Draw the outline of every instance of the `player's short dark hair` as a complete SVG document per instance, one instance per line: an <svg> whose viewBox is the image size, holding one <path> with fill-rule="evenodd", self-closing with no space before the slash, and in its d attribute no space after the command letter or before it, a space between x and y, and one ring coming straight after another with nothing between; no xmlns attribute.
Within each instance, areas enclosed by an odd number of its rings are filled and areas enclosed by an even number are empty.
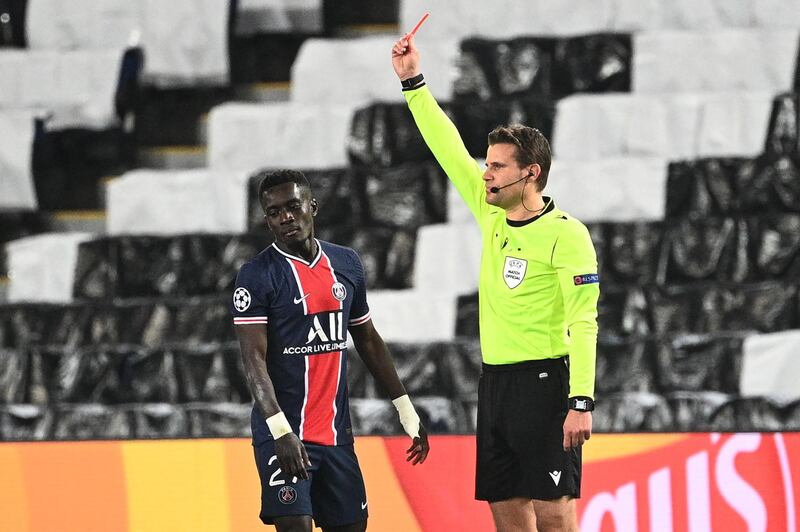
<svg viewBox="0 0 800 532"><path fill-rule="evenodd" d="M253 175L253 179L259 179L260 181L258 192L258 197L261 201L265 192L270 188L287 183L296 183L298 186L306 188L310 193L311 187L307 178L302 172L297 170L284 169L282 170L262 170Z"/></svg>
<svg viewBox="0 0 800 532"><path fill-rule="evenodd" d="M499 126L488 134L488 145L503 144L511 144L517 147L515 159L520 166L524 167L533 164L539 164L542 172L537 180L537 190L541 192L546 186L552 159L551 150L548 140L538 129L522 125Z"/></svg>

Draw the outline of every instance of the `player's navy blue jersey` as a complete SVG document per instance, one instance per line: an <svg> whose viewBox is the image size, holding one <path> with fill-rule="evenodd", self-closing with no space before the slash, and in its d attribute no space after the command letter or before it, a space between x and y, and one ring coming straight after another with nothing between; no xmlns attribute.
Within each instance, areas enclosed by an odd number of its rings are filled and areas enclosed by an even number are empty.
<svg viewBox="0 0 800 532"><path fill-rule="evenodd" d="M232 304L234 324L265 324L267 328L267 369L275 389L277 400L293 429L303 441L326 445L340 445L353 443L347 388L347 327L365 324L371 318L366 299L365 277L362 264L354 250L318 240L318 253L311 263L282 251L274 244L242 266L238 274ZM253 440L256 445L271 438L264 416L256 405L252 417Z"/></svg>

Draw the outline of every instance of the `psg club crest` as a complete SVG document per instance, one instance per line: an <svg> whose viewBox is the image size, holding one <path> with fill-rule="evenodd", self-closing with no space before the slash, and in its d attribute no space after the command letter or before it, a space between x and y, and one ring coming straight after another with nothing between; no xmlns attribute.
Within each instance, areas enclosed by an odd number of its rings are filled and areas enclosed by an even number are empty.
<svg viewBox="0 0 800 532"><path fill-rule="evenodd" d="M335 299L339 301L343 301L346 297L346 289L344 285L339 282L335 282L332 287L332 293Z"/></svg>
<svg viewBox="0 0 800 532"><path fill-rule="evenodd" d="M243 312L249 308L251 301L251 296L248 290L242 287L238 287L234 292L233 297L233 301L235 309L240 312Z"/></svg>
<svg viewBox="0 0 800 532"><path fill-rule="evenodd" d="M506 284L510 289L514 289L521 283L524 278L527 268L528 261L527 260L506 256L505 261L503 275L504 280Z"/></svg>
<svg viewBox="0 0 800 532"><path fill-rule="evenodd" d="M278 498L281 503L287 505L291 504L295 502L297 498L297 492L293 487L289 486L284 486L280 488L278 494Z"/></svg>

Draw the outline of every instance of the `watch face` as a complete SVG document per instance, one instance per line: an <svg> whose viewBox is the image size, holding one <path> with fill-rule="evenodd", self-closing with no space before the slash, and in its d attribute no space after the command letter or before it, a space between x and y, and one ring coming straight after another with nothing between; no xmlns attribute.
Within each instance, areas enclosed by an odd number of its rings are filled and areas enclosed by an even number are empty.
<svg viewBox="0 0 800 532"><path fill-rule="evenodd" d="M582 410L586 410L587 408L587 404L586 400L576 400L575 403L575 409Z"/></svg>

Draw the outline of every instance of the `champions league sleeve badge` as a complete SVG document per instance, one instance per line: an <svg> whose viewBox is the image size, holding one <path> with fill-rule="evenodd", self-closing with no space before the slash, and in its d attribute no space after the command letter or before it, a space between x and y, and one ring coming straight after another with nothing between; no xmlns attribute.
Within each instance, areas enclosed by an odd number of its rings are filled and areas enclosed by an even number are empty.
<svg viewBox="0 0 800 532"><path fill-rule="evenodd" d="M238 287L234 292L233 296L233 300L234 308L239 312L243 312L248 309L251 303L251 296L248 290L242 287Z"/></svg>

